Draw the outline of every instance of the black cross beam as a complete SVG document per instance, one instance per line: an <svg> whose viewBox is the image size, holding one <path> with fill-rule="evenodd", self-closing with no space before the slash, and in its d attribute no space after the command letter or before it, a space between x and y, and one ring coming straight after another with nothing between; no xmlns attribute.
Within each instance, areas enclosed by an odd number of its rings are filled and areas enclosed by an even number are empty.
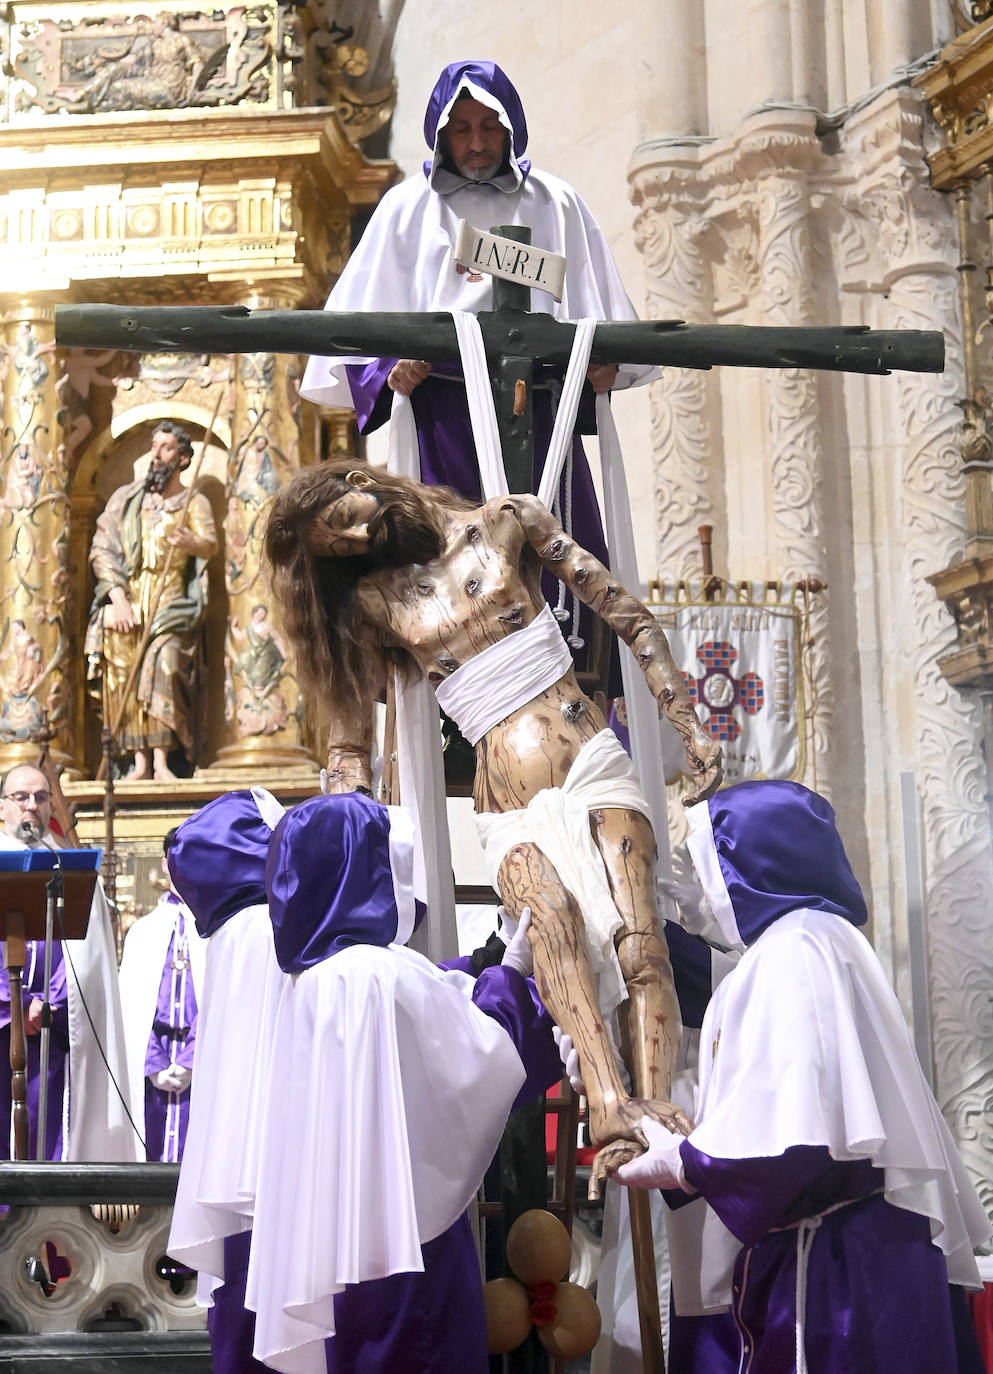
<svg viewBox="0 0 993 1374"><path fill-rule="evenodd" d="M277 352L326 356L370 356L457 362L459 355L453 318L446 312L252 311L242 306L127 307L93 304L56 307L56 341L59 346L148 352L221 353ZM944 338L937 331L871 331L867 326L789 327L690 325L678 320L598 323L590 359L596 363L628 363L708 369L714 366L816 369L882 375L895 370L941 372L944 366ZM492 379L508 484L512 493L532 490L531 380L536 361L567 365L576 325L527 310L529 288L494 278L494 310L477 315ZM529 242L530 230L500 225L491 232ZM525 405L513 414L518 380L525 383Z"/></svg>

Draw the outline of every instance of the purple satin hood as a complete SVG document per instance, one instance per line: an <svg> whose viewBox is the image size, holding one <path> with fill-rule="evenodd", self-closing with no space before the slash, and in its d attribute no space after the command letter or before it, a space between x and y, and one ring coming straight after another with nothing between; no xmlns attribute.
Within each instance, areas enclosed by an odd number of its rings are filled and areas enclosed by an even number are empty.
<svg viewBox="0 0 993 1374"><path fill-rule="evenodd" d="M405 812L384 806L360 792L315 797L290 810L276 828L266 864L266 883L277 960L284 972L297 974L353 944L386 945L409 938L417 919L412 889L413 852L411 827Z"/></svg>
<svg viewBox="0 0 993 1374"><path fill-rule="evenodd" d="M451 64L442 71L428 101L424 124L424 137L432 155L436 153L439 124L446 109L462 87L468 83L489 94L502 108L511 132L511 157L524 179L530 169L530 161L522 156L527 146L528 136L526 120L518 93L502 69L495 63L488 61L464 61ZM430 176L434 163L429 160L424 163L425 176Z"/></svg>
<svg viewBox="0 0 993 1374"><path fill-rule="evenodd" d="M836 828L834 810L824 798L795 782L759 779L724 788L706 802L710 817L691 815L690 850L717 919L725 926L721 909L729 900L741 943L747 946L778 918L801 907L831 912L859 926L867 920L867 908ZM707 860L716 851L719 879L713 867L708 871Z"/></svg>
<svg viewBox="0 0 993 1374"><path fill-rule="evenodd" d="M265 861L273 831L262 817L253 791L245 789L229 793L209 803L179 826L168 856L168 866L174 885L194 915L200 935L206 937L218 930L231 916L248 907L265 903Z"/></svg>

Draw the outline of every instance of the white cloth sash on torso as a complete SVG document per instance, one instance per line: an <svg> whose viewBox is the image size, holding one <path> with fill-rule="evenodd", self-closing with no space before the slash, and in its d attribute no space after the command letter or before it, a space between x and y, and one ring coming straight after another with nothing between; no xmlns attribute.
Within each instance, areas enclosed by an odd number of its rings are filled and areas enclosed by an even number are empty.
<svg viewBox="0 0 993 1374"><path fill-rule="evenodd" d="M535 843L553 866L566 889L574 896L580 907L601 1011L607 1017L628 995L612 939L623 923L611 894L606 869L590 830L589 812L596 808L632 809L650 819L650 812L630 760L612 731L605 728L582 746L561 786L538 791L526 808L500 813L476 813L477 829L484 848L489 879L499 892L498 875L503 858L516 843Z"/></svg>
<svg viewBox="0 0 993 1374"><path fill-rule="evenodd" d="M454 721L470 744L475 745L488 731L563 677L573 666L572 657L550 608L546 604L531 623L485 649L458 669L435 690L439 704Z"/></svg>

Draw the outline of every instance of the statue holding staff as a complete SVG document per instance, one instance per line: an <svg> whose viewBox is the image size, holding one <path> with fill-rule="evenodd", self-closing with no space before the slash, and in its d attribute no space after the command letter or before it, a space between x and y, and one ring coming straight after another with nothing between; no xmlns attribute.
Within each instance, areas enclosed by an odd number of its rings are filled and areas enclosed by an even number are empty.
<svg viewBox="0 0 993 1374"><path fill-rule="evenodd" d="M104 722L114 730L123 751L135 753L131 778L174 779L168 763L168 751L178 743L189 757L193 751L193 685L201 628L206 608L205 567L218 545L208 497L184 487L181 474L191 461L194 449L188 433L170 421L161 421L153 432L151 460L146 478L116 489L98 520L89 556L96 585L85 644L91 692L101 704ZM131 673L140 652L136 676Z"/></svg>
<svg viewBox="0 0 993 1374"><path fill-rule="evenodd" d="M655 843L647 807L626 754L577 683L568 649L538 587L543 568L557 575L631 647L660 706L680 733L697 787L688 802L710 795L721 779L720 748L699 722L662 630L646 608L614 579L606 567L567 536L544 506L532 495L498 497L479 506L442 487L428 487L363 464L332 460L301 472L275 497L265 541L304 691L331 711L327 772L332 792L371 788L372 705L389 663L423 674L476 751L475 809L491 875L509 911L517 917L529 906L536 979L543 1002L577 1047L586 1086L593 1139L629 1157L643 1149L642 1114L687 1131L689 1122L668 1100L680 1020L654 894ZM612 1053L607 1021L616 1008L630 1053L631 1092Z"/></svg>

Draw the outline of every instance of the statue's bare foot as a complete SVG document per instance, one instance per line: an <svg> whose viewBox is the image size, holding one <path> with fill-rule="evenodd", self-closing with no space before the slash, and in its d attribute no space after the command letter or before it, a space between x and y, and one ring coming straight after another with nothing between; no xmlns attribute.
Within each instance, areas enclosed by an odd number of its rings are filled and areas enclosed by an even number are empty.
<svg viewBox="0 0 993 1374"><path fill-rule="evenodd" d="M166 749L157 746L153 751L153 776L156 781L172 781L177 780L177 776L168 766Z"/></svg>
<svg viewBox="0 0 993 1374"><path fill-rule="evenodd" d="M600 1198L603 1184L623 1165L638 1157L644 1152L641 1146L632 1140L618 1139L609 1143L598 1151L592 1163L588 1187L588 1197L592 1202Z"/></svg>
<svg viewBox="0 0 993 1374"><path fill-rule="evenodd" d="M615 1099L613 1103L595 1114L591 1110L590 1131L594 1145L603 1146L614 1140L634 1141L640 1148L638 1153L648 1148L648 1142L641 1128L642 1116L649 1116L677 1134L689 1135L693 1128L692 1123L681 1109L668 1102L657 1100L631 1098L627 1099Z"/></svg>
<svg viewBox="0 0 993 1374"><path fill-rule="evenodd" d="M134 762L126 777L130 780L142 780L150 777L150 768L148 755L143 752L137 752L134 757Z"/></svg>

